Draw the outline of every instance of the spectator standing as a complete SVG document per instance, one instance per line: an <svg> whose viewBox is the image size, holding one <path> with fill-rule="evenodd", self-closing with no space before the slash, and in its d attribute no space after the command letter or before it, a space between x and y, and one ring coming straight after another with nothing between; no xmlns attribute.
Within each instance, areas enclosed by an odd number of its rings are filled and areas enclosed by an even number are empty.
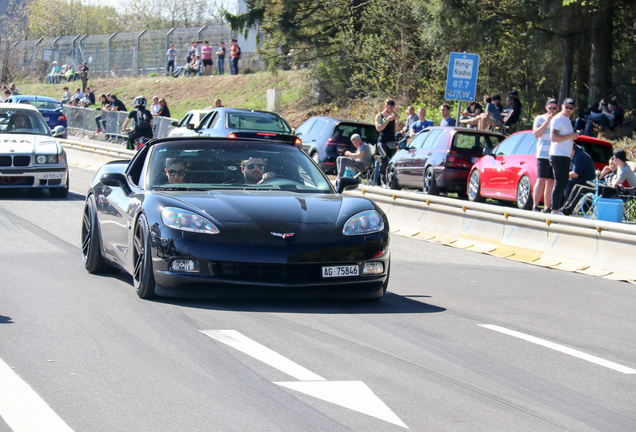
<svg viewBox="0 0 636 432"><path fill-rule="evenodd" d="M351 137L352 144L356 147L356 152L345 151L344 156L339 156L336 161L337 167L337 176L339 177L343 174L345 169L348 167L354 168L360 172L367 170L370 166L372 161L372 156L369 144L363 142L359 134L353 134Z"/></svg>
<svg viewBox="0 0 636 432"><path fill-rule="evenodd" d="M239 72L238 67L238 62L241 55L241 51L236 39L231 39L231 47L230 70L230 75L238 75Z"/></svg>
<svg viewBox="0 0 636 432"><path fill-rule="evenodd" d="M450 117L450 106L447 104L442 104L440 107L440 114L441 114L443 118L440 123L440 126L445 127L453 127L456 125L456 121L454 118Z"/></svg>
<svg viewBox="0 0 636 432"><path fill-rule="evenodd" d="M82 83L82 89L86 89L88 81L89 73L89 67L88 67L86 62L84 62L80 67L78 73L79 71L79 76Z"/></svg>
<svg viewBox="0 0 636 432"><path fill-rule="evenodd" d="M596 176L596 169L592 157L583 150L580 146L575 143L573 147L571 163L571 169L569 175L569 180L563 197L569 197L574 187L579 184L586 185L588 181L594 180Z"/></svg>
<svg viewBox="0 0 636 432"><path fill-rule="evenodd" d="M218 73L220 75L224 75L224 67L225 57L226 51L225 44L222 40L220 43L219 41L219 46L216 52Z"/></svg>
<svg viewBox="0 0 636 432"><path fill-rule="evenodd" d="M163 98L159 99L160 110L158 114L158 116L168 118L170 118L170 111L168 107L167 101Z"/></svg>
<svg viewBox="0 0 636 432"><path fill-rule="evenodd" d="M212 75L212 66L213 48L210 46L208 41L204 41L203 46L201 50L203 70L205 75Z"/></svg>
<svg viewBox="0 0 636 432"><path fill-rule="evenodd" d="M186 61L186 65L192 62L196 53L196 41L191 41L191 45L188 49L185 59Z"/></svg>
<svg viewBox="0 0 636 432"><path fill-rule="evenodd" d="M167 70L166 76L170 76L174 71L176 59L178 54L177 50L175 48L174 43L170 43L169 50L168 48L166 55L167 61L166 72Z"/></svg>
<svg viewBox="0 0 636 432"><path fill-rule="evenodd" d="M417 115L419 119L411 124L409 133L411 138L412 138L427 127L435 126L434 125L433 121L426 119L426 112L425 108L421 107L418 111Z"/></svg>
<svg viewBox="0 0 636 432"><path fill-rule="evenodd" d="M195 56L198 55L200 60L202 53L202 51L203 41L199 40L197 42L196 40Z"/></svg>
<svg viewBox="0 0 636 432"><path fill-rule="evenodd" d="M533 126L533 134L535 138L539 139L536 152L537 166L537 180L534 186L533 195L534 206L533 211L540 211L539 206L542 196L544 201L544 206L545 212L551 212L552 192L554 185L554 176L549 159L549 154L551 142L550 137L550 124L558 109L557 99L552 98L547 101L545 114L540 115L535 118Z"/></svg>
<svg viewBox="0 0 636 432"><path fill-rule="evenodd" d="M623 109L619 107L617 102L613 100L609 102L608 106L602 106L602 113L589 114L585 130L584 135L589 136L593 136L594 132L594 126L596 125L600 127L602 131L609 129L613 126L622 122L624 117L624 113Z"/></svg>
<svg viewBox="0 0 636 432"><path fill-rule="evenodd" d="M63 86L63 95L60 101L62 104L67 103L70 101L72 96L70 92L69 87L65 86L64 88Z"/></svg>
<svg viewBox="0 0 636 432"><path fill-rule="evenodd" d="M379 169L374 182L380 182L378 176L385 180L388 161L392 158L396 151L396 144L395 135L399 130L399 116L394 112L395 108L395 101L391 99L386 99L383 111L379 113L375 116L375 125L376 129L379 133L378 151L381 157L381 161Z"/></svg>
<svg viewBox="0 0 636 432"><path fill-rule="evenodd" d="M218 98L214 100L214 107L216 108L223 107L221 99Z"/></svg>
<svg viewBox="0 0 636 432"><path fill-rule="evenodd" d="M570 98L563 100L562 109L552 120L550 126L550 134L551 144L549 154L550 164L552 168L555 182L552 194L552 214L563 214L560 209L564 199L564 192L568 184L571 161L571 156L574 144L574 139L578 138L578 134L574 133L570 119L575 109L575 101Z"/></svg>
<svg viewBox="0 0 636 432"><path fill-rule="evenodd" d="M150 106L150 109L151 115L156 116L158 115L161 108L159 102L159 97L157 96L153 96L152 98L152 102Z"/></svg>
<svg viewBox="0 0 636 432"><path fill-rule="evenodd" d="M60 67L58 65L57 61L53 61L52 64L52 68L50 73L48 76L48 80L49 84L56 84L58 81L58 75L60 71Z"/></svg>
<svg viewBox="0 0 636 432"><path fill-rule="evenodd" d="M410 131L411 126L414 122L418 121L418 116L415 112L415 108L413 106L409 106L407 109L406 114L405 126L403 130L403 134L405 135L409 133Z"/></svg>
<svg viewBox="0 0 636 432"><path fill-rule="evenodd" d="M110 103L106 94L101 94L99 97L100 105L102 105L95 110L104 111L109 111ZM104 121L102 118L103 113L99 113L99 115L95 117L95 121L97 126L97 133L105 131L106 127L105 119Z"/></svg>

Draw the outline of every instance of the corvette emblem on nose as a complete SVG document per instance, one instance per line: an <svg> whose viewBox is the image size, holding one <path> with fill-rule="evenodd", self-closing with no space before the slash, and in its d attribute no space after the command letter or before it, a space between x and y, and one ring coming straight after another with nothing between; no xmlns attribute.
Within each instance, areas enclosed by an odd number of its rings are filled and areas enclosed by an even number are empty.
<svg viewBox="0 0 636 432"><path fill-rule="evenodd" d="M283 239L291 237L295 235L295 233L281 233L271 232L272 235L278 237L283 238Z"/></svg>

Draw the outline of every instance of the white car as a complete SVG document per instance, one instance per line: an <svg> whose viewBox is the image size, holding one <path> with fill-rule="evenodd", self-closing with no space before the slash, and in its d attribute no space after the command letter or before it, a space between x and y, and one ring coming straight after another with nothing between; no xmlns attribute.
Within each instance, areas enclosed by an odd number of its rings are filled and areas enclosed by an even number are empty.
<svg viewBox="0 0 636 432"><path fill-rule="evenodd" d="M64 136L65 130L64 126L57 126L52 132L38 110L31 105L21 104L0 103L0 189L17 188L44 188L49 189L50 195L55 198L64 198L68 196L69 188L69 179L67 158L61 144L56 138Z"/></svg>
<svg viewBox="0 0 636 432"><path fill-rule="evenodd" d="M198 135L192 130L187 128L188 124L192 124L196 129L201 119L211 110L191 110L184 115L180 121L171 123L176 128L169 132L169 137L194 136Z"/></svg>

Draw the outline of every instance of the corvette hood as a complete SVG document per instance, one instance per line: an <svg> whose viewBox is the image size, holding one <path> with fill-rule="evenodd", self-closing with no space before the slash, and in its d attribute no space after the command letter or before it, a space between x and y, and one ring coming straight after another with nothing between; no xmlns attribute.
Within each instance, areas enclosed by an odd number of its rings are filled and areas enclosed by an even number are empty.
<svg viewBox="0 0 636 432"><path fill-rule="evenodd" d="M186 193L180 192L178 198L171 196L173 203L167 204L186 209L191 208L208 214L217 221L223 223L267 223L271 222L284 223L319 224L336 224L343 223L340 219L349 215L357 209L363 210L375 208L368 200L345 198L341 195L325 194L295 194L287 192L265 191L211 191L209 192L192 192ZM161 192L162 195L170 196L170 192ZM179 205L180 200L184 205Z"/></svg>
<svg viewBox="0 0 636 432"><path fill-rule="evenodd" d="M60 146L58 142L52 137L44 135L8 134L0 134L0 153L5 154L31 154L35 153L42 154L58 154Z"/></svg>

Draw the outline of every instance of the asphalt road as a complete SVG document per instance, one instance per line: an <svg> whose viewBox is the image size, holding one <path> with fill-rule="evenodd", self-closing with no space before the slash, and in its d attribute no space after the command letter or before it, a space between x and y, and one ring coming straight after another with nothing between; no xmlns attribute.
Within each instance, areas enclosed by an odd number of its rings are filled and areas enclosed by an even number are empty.
<svg viewBox="0 0 636 432"><path fill-rule="evenodd" d="M390 291L381 302L271 301L144 301L137 298L128 275L89 276L83 268L80 251L80 228L84 194L92 172L71 169L71 194L67 200L52 200L47 193L29 194L0 191L0 416L0 431L154 431L395 431L408 429L419 431L636 431L636 286L533 266L393 235Z"/></svg>

